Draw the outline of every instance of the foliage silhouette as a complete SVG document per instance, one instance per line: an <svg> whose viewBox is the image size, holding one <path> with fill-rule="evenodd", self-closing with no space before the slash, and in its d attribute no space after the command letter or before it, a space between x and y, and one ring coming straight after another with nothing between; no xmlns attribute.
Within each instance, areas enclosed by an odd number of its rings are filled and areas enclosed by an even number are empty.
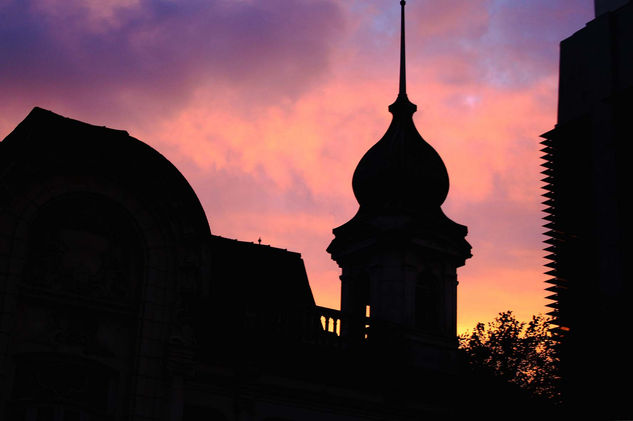
<svg viewBox="0 0 633 421"><path fill-rule="evenodd" d="M530 392L534 397L546 399L553 403L560 403L559 379L556 349L556 342L549 329L550 318L540 315L536 315L527 323L518 321L510 310L499 314L492 322L485 323L478 323L472 332L467 332L459 336L459 346L467 362L473 369L502 378L508 382L513 383Z"/></svg>

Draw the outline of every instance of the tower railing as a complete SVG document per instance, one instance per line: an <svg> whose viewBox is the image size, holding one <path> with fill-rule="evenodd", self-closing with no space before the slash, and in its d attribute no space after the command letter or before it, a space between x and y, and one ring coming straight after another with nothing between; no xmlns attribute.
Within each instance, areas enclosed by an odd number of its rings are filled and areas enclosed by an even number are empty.
<svg viewBox="0 0 633 421"><path fill-rule="evenodd" d="M288 308L282 309L269 307L253 309L248 312L250 316L245 319L245 327L247 331L257 331L261 335L270 335L280 339L285 339L297 342L334 347L341 347L345 343L349 343L349 339L353 337L355 342L362 342L369 338L370 322L369 317L353 317L338 310L320 306L316 306L308 308Z"/></svg>

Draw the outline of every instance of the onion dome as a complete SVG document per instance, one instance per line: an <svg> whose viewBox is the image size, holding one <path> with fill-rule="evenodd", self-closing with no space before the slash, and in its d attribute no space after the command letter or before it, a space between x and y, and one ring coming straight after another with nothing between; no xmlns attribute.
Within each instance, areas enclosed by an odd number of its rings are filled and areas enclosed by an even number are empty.
<svg viewBox="0 0 633 421"><path fill-rule="evenodd" d="M391 210L399 210L413 212L422 212L438 208L444 201L449 191L449 182L447 170L438 153L418 133L411 117L418 107L409 101L406 92L404 9L405 1L401 1L401 30L400 87L399 94L395 102L388 107L394 117L385 135L372 147L367 152L360 161L354 173L352 183L353 191L362 211Z"/></svg>

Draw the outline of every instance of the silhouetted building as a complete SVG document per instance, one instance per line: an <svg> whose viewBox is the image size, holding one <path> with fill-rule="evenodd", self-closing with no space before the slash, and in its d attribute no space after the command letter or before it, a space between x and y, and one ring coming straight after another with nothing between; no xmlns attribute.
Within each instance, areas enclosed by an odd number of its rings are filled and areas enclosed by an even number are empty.
<svg viewBox="0 0 633 421"><path fill-rule="evenodd" d="M404 8L402 14L400 78L398 98L388 108L394 117L386 133L363 157L356 168L352 179L353 190L360 207L356 215L348 222L334 230L335 238L327 250L342 269L341 283L341 311L356 321L344 324L344 333L352 337L363 337L364 325L361 321L365 314L397 328L382 331L380 326L372 326L371 335L385 336L385 340L400 348L397 352L411 364L449 371L455 369L456 349L456 308L457 270L470 256L470 246L465 239L467 228L452 221L442 213L441 206L449 191L449 181L446 167L437 152L418 133L411 117L418 107L409 101L406 91L404 21ZM397 331L399 337L388 337Z"/></svg>
<svg viewBox="0 0 633 421"><path fill-rule="evenodd" d="M460 382L456 359L456 269L470 256L465 227L450 221L439 208L448 193L448 175L440 156L419 135L411 119L416 107L406 97L404 70L404 4L402 0L401 92L390 108L394 118L385 136L364 156L354 174L353 187L361 209L353 219L338 229L328 250L343 269L341 311L316 306L299 253L212 235L204 212L192 188L173 165L153 149L122 131L93 126L36 107L0 144L0 418L15 421L190 420L414 420L455 415L461 398L475 381Z"/></svg>
<svg viewBox="0 0 633 421"><path fill-rule="evenodd" d="M630 355L631 341L628 332L633 321L629 302L633 297L629 270L631 227L630 187L627 181L628 155L624 150L633 137L633 4L629 1L595 1L596 18L570 37L561 42L558 120L555 129L543 135L545 176L547 235L550 283L552 315L557 325L555 332L559 339L563 397L569 410L615 418L632 418L633 412L630 398L633 394L630 381L633 373Z"/></svg>

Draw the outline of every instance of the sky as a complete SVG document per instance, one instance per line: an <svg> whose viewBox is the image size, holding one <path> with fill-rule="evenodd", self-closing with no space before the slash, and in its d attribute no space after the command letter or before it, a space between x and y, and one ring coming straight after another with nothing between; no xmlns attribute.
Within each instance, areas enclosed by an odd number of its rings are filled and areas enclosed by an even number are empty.
<svg viewBox="0 0 633 421"><path fill-rule="evenodd" d="M398 92L399 1L389 0L0 0L0 139L5 137L35 106L96 125L126 130L167 157L190 182L204 207L213 234L285 248L302 254L317 304L338 309L340 297L340 270L325 251L333 236L331 230L351 219L359 208L351 188L352 173L361 157L386 132L391 116L386 109ZM539 135L553 128L556 121L559 43L594 17L592 0L408 0L407 5L407 92L419 108L413 119L423 137L438 151L447 166L451 187L443 209L451 219L468 227L473 256L458 272L458 331L492 319L501 311L512 310L521 320L546 311L542 215Z"/></svg>

